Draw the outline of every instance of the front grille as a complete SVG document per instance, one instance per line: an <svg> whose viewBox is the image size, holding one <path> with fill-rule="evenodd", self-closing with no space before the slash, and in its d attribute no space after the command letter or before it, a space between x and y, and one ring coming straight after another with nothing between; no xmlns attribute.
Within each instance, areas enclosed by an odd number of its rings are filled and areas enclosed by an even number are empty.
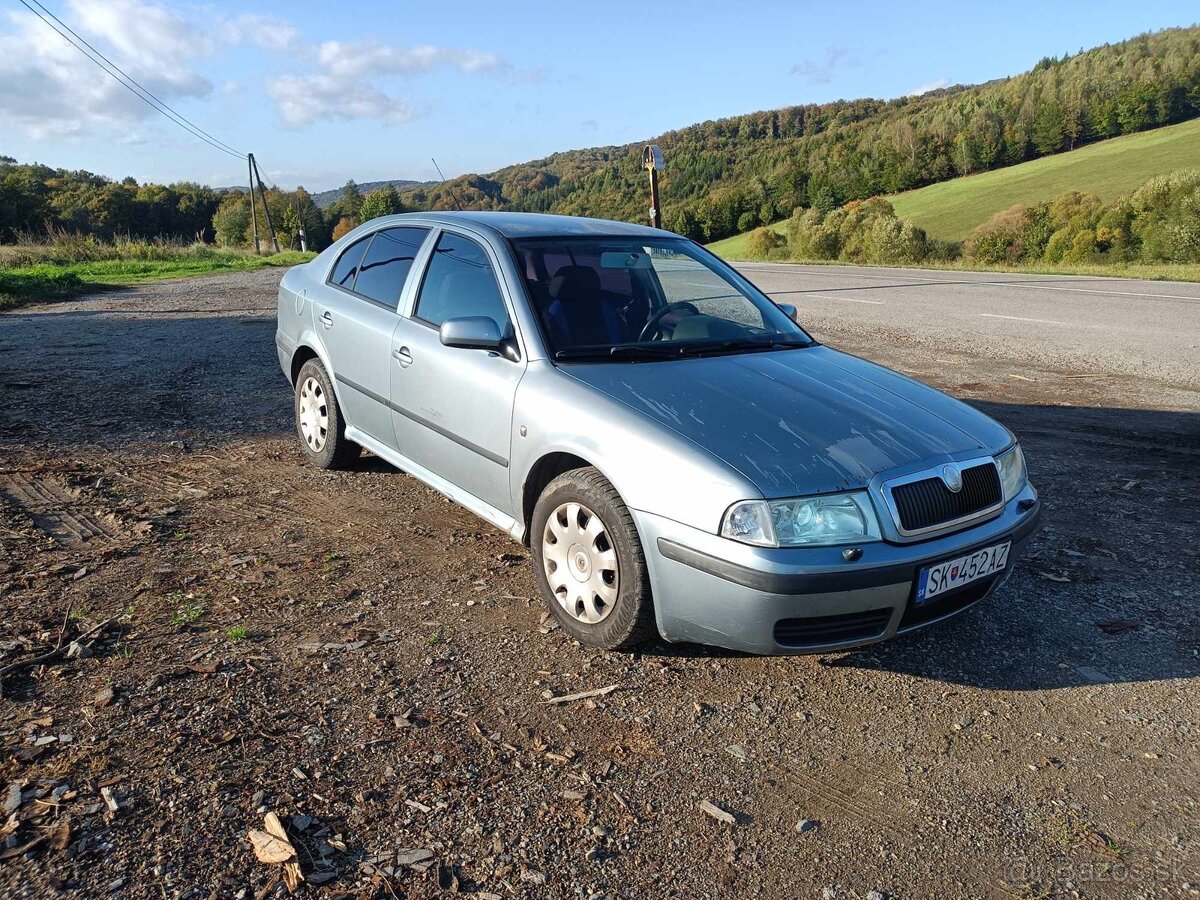
<svg viewBox="0 0 1200 900"><path fill-rule="evenodd" d="M962 470L962 489L957 492L950 491L939 477L932 477L890 487L891 493L902 530L911 533L961 519L998 504L1001 499L1001 484L996 466L989 462Z"/></svg>
<svg viewBox="0 0 1200 900"><path fill-rule="evenodd" d="M965 586L960 589L922 604L918 605L911 599L898 627L902 631L951 614L972 605L987 595L999 576L994 576Z"/></svg>
<svg viewBox="0 0 1200 900"><path fill-rule="evenodd" d="M814 617L783 619L775 623L774 638L778 644L795 647L812 646L873 638L882 635L891 617L891 607L866 611Z"/></svg>

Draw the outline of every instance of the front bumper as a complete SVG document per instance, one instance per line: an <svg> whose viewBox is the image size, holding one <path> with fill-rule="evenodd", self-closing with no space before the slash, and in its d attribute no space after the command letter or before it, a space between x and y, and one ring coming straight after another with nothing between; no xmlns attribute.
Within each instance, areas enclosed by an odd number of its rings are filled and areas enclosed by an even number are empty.
<svg viewBox="0 0 1200 900"><path fill-rule="evenodd" d="M632 510L647 557L659 631L668 641L691 641L759 654L813 653L844 649L882 640L947 618L991 594L1008 578L1020 549L1036 528L1041 513L1036 492L1029 485L989 522L947 536L905 545L877 542L862 545L863 557L850 563L842 558L842 547L804 548L761 548L744 545L644 511ZM1013 542L1007 566L999 575L978 581L917 607L912 601L920 568L1007 540Z"/></svg>

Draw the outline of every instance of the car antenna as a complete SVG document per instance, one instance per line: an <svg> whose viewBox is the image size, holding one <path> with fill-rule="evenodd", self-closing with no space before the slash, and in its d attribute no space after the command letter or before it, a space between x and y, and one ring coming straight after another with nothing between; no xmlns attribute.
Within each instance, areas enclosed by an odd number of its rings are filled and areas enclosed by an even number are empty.
<svg viewBox="0 0 1200 900"><path fill-rule="evenodd" d="M461 204L452 188L447 185L448 190L453 200L458 211L463 211ZM441 179L442 184L447 184L446 180L435 158L430 157Z"/></svg>

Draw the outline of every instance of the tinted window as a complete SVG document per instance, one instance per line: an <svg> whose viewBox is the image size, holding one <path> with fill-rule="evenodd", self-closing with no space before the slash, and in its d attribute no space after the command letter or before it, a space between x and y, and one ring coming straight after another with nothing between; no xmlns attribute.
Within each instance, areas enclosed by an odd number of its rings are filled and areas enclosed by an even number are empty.
<svg viewBox="0 0 1200 900"><path fill-rule="evenodd" d="M602 359L612 347L643 344L728 343L760 340L765 344L775 340L806 342L808 336L764 295L740 285L733 273L688 241L671 238L529 238L512 242L532 303L554 352L590 349Z"/></svg>
<svg viewBox="0 0 1200 900"><path fill-rule="evenodd" d="M446 319L472 316L486 316L496 322L502 334L508 332L509 319L489 260L483 248L469 239L447 232L441 235L425 276L417 304L415 315L439 327Z"/></svg>
<svg viewBox="0 0 1200 900"><path fill-rule="evenodd" d="M370 235L357 241L346 250L339 259L330 278L329 282L348 289L352 289L364 254L370 240Z"/></svg>
<svg viewBox="0 0 1200 900"><path fill-rule="evenodd" d="M362 261L354 288L355 292L390 306L396 305L416 254L429 230L425 228L400 227L382 230L376 233Z"/></svg>

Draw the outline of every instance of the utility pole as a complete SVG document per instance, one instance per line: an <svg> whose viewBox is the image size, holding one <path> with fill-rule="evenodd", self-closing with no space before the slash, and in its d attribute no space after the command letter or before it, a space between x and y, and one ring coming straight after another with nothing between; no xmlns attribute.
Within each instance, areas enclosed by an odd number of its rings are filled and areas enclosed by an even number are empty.
<svg viewBox="0 0 1200 900"><path fill-rule="evenodd" d="M254 155L248 154L250 164L257 179L259 194L263 209L265 219L271 238L273 249L275 253L279 253L280 249L276 233L274 229L266 199L265 190Z"/></svg>
<svg viewBox="0 0 1200 900"><path fill-rule="evenodd" d="M248 156L248 164L250 195L250 204L251 220L255 250L257 256L260 252L260 244L258 234L255 206L255 197L253 159L252 154Z"/></svg>
<svg viewBox="0 0 1200 900"><path fill-rule="evenodd" d="M664 168L664 162L662 152L658 145L646 145L643 151L643 167L649 171L650 197L650 203L649 216L652 227L661 228L661 214L659 192L659 181L658 172Z"/></svg>

